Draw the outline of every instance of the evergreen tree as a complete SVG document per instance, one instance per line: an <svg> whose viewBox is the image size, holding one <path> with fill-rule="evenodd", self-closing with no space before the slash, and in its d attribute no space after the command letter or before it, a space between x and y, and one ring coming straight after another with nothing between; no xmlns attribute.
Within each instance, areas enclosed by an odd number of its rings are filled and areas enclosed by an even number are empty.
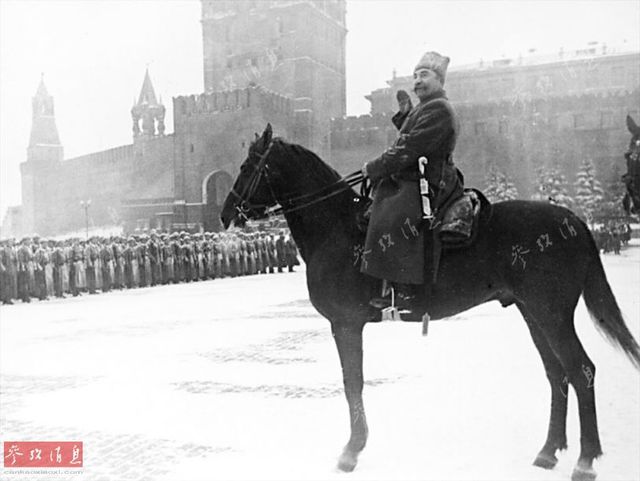
<svg viewBox="0 0 640 481"><path fill-rule="evenodd" d="M586 159L582 163L579 172L577 172L575 185L576 193L576 207L582 218L590 224L594 224L594 218L601 212L603 205L604 194L599 181L595 177L594 168L590 160Z"/></svg>
<svg viewBox="0 0 640 481"><path fill-rule="evenodd" d="M506 174L499 171L494 167L491 167L487 176L485 179L485 188L484 193L490 202L496 202L516 199L518 196L517 190Z"/></svg>
<svg viewBox="0 0 640 481"><path fill-rule="evenodd" d="M571 208L573 202L567 191L567 182L565 177L556 167L540 167L537 171L538 182L537 191L533 196L534 200L546 201L564 207Z"/></svg>

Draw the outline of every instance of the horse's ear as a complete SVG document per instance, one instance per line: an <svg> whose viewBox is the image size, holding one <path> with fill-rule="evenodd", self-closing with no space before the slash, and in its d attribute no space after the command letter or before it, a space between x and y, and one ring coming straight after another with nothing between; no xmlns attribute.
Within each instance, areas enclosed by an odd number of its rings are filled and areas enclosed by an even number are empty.
<svg viewBox="0 0 640 481"><path fill-rule="evenodd" d="M267 122L267 125L263 133L263 141L265 146L269 145L271 141L273 133L271 124Z"/></svg>
<svg viewBox="0 0 640 481"><path fill-rule="evenodd" d="M260 137L257 132L255 134L254 132L255 138L254 140L257 141Z"/></svg>
<svg viewBox="0 0 640 481"><path fill-rule="evenodd" d="M627 127L630 133L634 134L635 135L640 135L640 128L635 122L633 118L629 115L627 115L626 120Z"/></svg>

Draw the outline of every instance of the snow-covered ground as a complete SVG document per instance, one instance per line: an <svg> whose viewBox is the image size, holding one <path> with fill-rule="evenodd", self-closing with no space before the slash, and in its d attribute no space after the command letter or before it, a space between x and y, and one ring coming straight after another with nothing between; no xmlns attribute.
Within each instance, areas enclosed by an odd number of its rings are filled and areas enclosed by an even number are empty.
<svg viewBox="0 0 640 481"><path fill-rule="evenodd" d="M81 440L84 444L84 468L77 480L119 480L311 479L568 480L580 450L576 398L571 392L568 421L569 449L552 472L530 466L546 437L550 390L539 358L518 311L491 302L445 322L434 322L426 338L417 324L385 323L365 327L365 402L370 430L369 441L353 474L336 472L334 463L348 437L348 417L338 358L328 325L309 305L303 271L169 286L2 307L0 313L0 441ZM599 428L605 454L594 464L601 480L640 480L640 374L597 333L581 301L576 314L576 327L586 350L597 366L596 388ZM640 338L640 242L618 256L604 255L605 268L632 333ZM26 480L31 476L3 471L1 479ZM72 478L59 474L32 479L61 480Z"/></svg>

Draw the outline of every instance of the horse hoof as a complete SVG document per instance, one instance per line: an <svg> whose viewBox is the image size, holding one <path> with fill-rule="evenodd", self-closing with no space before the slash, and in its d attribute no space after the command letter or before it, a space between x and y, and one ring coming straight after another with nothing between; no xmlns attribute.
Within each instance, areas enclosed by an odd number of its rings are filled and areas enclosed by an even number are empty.
<svg viewBox="0 0 640 481"><path fill-rule="evenodd" d="M597 478L597 474L593 468L589 467L584 467L576 466L574 469L571 477L572 481L593 481Z"/></svg>
<svg viewBox="0 0 640 481"><path fill-rule="evenodd" d="M342 453L338 461L337 468L344 472L352 472L355 468L357 464L357 458L353 454L344 452L346 453Z"/></svg>
<svg viewBox="0 0 640 481"><path fill-rule="evenodd" d="M545 469L552 469L557 465L558 460L555 455L540 452L537 456L532 465Z"/></svg>

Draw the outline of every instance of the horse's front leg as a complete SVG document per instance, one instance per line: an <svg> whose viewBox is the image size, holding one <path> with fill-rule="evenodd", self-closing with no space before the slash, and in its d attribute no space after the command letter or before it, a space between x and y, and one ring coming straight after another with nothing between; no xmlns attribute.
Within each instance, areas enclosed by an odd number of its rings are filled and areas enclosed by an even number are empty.
<svg viewBox="0 0 640 481"><path fill-rule="evenodd" d="M357 463L357 459L359 454L365 446L367 440L368 430L362 398L363 382L363 364L362 334L364 323L351 323L332 322L332 333L337 346L342 368L345 393L349 407L351 431L350 438L341 455L338 462L338 468L343 471L353 471Z"/></svg>

